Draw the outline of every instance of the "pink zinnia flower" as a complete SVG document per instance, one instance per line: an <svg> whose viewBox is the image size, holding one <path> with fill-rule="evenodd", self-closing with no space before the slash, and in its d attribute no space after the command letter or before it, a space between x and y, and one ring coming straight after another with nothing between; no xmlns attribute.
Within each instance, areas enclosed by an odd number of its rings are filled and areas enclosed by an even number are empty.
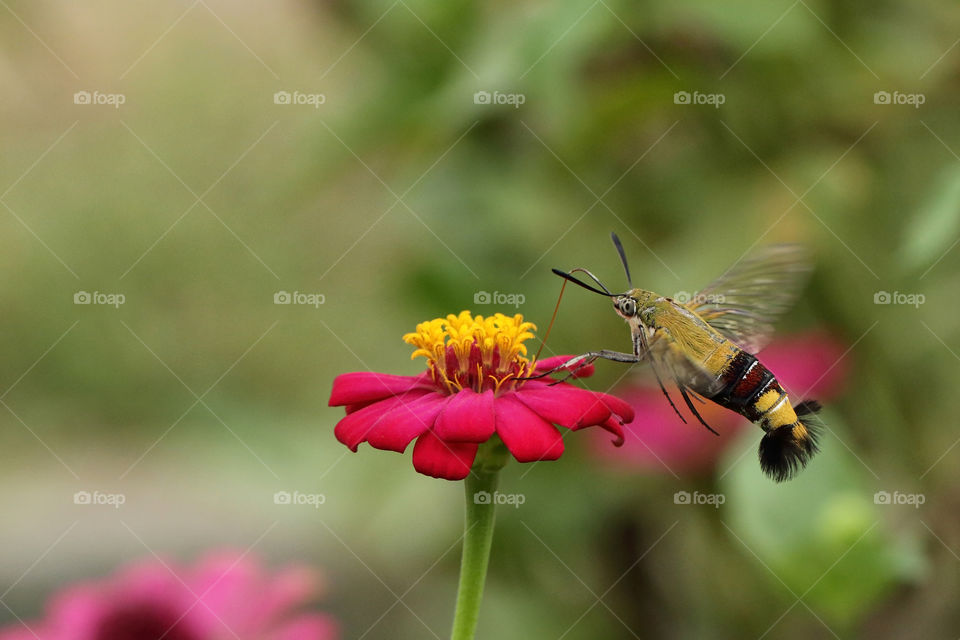
<svg viewBox="0 0 960 640"><path fill-rule="evenodd" d="M44 620L0 630L0 640L157 640L221 640L239 637L245 640L332 640L338 637L336 624L329 616L317 613L303 613L298 610L318 593L318 577L306 568L297 567L271 574L266 574L257 562L239 554L222 553L208 557L195 566L184 568L154 560L128 566L106 580L75 584L56 595L48 606L48 614Z"/></svg>
<svg viewBox="0 0 960 640"><path fill-rule="evenodd" d="M582 389L564 382L551 386L553 379L522 380L560 365L571 356L560 356L537 362L528 361L524 341L532 337L534 326L519 315L509 317L498 313L488 319L465 311L419 324L415 332L404 336L406 342L416 347L412 357L425 356L429 369L419 376L401 376L367 372L348 373L335 378L329 406L345 406L347 415L336 426L335 437L354 451L365 441L375 448L403 453L414 438L413 465L419 473L451 480L464 479L471 470L480 444L498 437L518 462L559 459L564 450L564 442L556 424L574 431L596 425L614 434L617 447L624 441L622 425L634 418L630 405L612 396ZM578 377L593 375L592 365L579 369Z"/></svg>
<svg viewBox="0 0 960 640"><path fill-rule="evenodd" d="M719 437L710 433L688 414L686 425L680 420L657 387L633 384L621 386L616 393L631 404L641 418L628 427L632 436L627 445L616 451L597 445L592 447L597 456L608 462L612 460L629 469L683 473L711 472L729 443L742 429L752 426L743 417L708 401L696 406L705 421L719 431ZM810 395L826 400L837 395L847 374L847 364L843 358L846 346L824 333L811 333L775 341L763 350L759 357L791 394Z"/></svg>

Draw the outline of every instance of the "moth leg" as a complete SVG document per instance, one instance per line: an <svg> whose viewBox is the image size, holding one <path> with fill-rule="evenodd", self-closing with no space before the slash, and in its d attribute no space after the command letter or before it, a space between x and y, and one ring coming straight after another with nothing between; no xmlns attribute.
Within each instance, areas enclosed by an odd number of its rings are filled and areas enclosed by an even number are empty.
<svg viewBox="0 0 960 640"><path fill-rule="evenodd" d="M565 381L581 368L588 365L601 358L617 362L630 363L638 363L644 360L647 353L647 345L642 330L632 335L633 354L608 350L601 350L589 352L572 358L560 365L549 370L536 375L519 378L517 380L531 380L545 377L563 369L569 369L575 365L568 375L552 384Z"/></svg>
<svg viewBox="0 0 960 640"><path fill-rule="evenodd" d="M656 367L651 360L651 369L654 373L654 375L662 392L675 412L683 423L686 424L687 422L677 408L668 392L663 384Z"/></svg>
<svg viewBox="0 0 960 640"><path fill-rule="evenodd" d="M706 423L691 401L686 385L681 381L680 377L677 373L672 364L670 364L671 373L673 374L674 380L686 404L689 409L701 424L714 434L719 436L719 433ZM695 398L702 403L706 403L695 392L691 391Z"/></svg>
<svg viewBox="0 0 960 640"><path fill-rule="evenodd" d="M531 380L545 377L562 370L570 369L569 374L562 379L552 383L562 382L574 374L580 369L592 363L598 358L607 359L612 361L630 363L635 363L641 361L637 355L609 350L600 350L585 353L574 357L553 368L535 375L518 378L516 380Z"/></svg>
<svg viewBox="0 0 960 640"><path fill-rule="evenodd" d="M696 417L701 424L714 434L719 436L719 433L704 421L691 401L687 393L685 386L677 380L678 389L685 401L687 406Z"/></svg>
<svg viewBox="0 0 960 640"><path fill-rule="evenodd" d="M592 362L598 358L606 359L617 362L632 363L637 363L642 359L638 354L613 351L609 350L601 350L599 351L589 352L580 357L589 357L589 362Z"/></svg>
<svg viewBox="0 0 960 640"><path fill-rule="evenodd" d="M659 374L654 358L650 357L651 368L662 392L677 415L684 424L688 423L679 411L665 387ZM642 358L645 355L650 353L645 334L642 329L634 335L634 351L638 358Z"/></svg>
<svg viewBox="0 0 960 640"><path fill-rule="evenodd" d="M551 386L559 383L564 382L574 375L577 371L583 367L593 363L595 360L600 358L623 363L639 363L641 359L639 355L609 350L600 350L583 354L575 357L552 370L546 373L550 373L562 369L569 369L573 364L577 365L562 378L551 383Z"/></svg>

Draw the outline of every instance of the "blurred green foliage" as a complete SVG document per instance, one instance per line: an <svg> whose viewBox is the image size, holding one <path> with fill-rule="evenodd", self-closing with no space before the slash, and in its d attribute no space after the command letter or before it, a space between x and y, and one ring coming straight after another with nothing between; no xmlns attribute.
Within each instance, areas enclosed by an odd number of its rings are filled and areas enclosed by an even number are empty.
<svg viewBox="0 0 960 640"><path fill-rule="evenodd" d="M308 559L329 572L329 608L343 619L348 637L424 637L424 623L444 635L453 603L461 509L460 486L416 476L407 457L367 450L348 455L331 433L340 412L325 407L333 376L351 369L417 373L400 336L419 321L473 306L478 290L523 294L522 313L545 329L559 286L548 267L586 266L615 289L623 279L606 235L614 229L626 244L636 284L668 294L700 288L758 242L803 241L818 254L813 283L780 330L825 326L849 344L853 383L824 416L830 429L820 459L792 485L771 486L755 468L753 431L709 479L621 475L582 452L582 434L571 435L564 460L507 470L501 487L528 496L522 509L501 511L480 637L745 637L953 637L957 631L958 475L954 403L960 336L954 313L960 220L958 89L960 8L947 2L664 2L480 3L461 1L226 3L137 7L115 2L93 6L17 0L0 8L0 112L0 265L3 269L0 391L3 533L2 584L17 584L5 600L22 616L36 615L46 594L65 578L96 575L149 549L176 555L219 544L249 545L276 523L257 548L281 560ZM569 291L547 350L555 354L626 346L627 333L605 303L581 291ZM97 485L129 494L120 526L116 514L74 509L72 492ZM328 501L319 513L279 509L269 500L274 490L323 491ZM727 501L719 510L674 505L675 490L723 491ZM124 93L122 108L75 105L70 96L81 90ZM72 304L77 290L124 293L120 309ZM872 494L879 490L925 494L923 507L875 505ZM272 304L279 290L324 293L322 308ZM325 94L321 108L273 103L281 90ZM476 91L524 94L522 106L475 104ZM874 103L878 91L924 94L923 106ZM922 306L874 304L880 291L925 295ZM724 95L721 107L673 102L679 91ZM623 371L602 363L589 386L605 390ZM44 560L18 579L72 521L78 523ZM400 593L421 620L399 604L369 629Z"/></svg>

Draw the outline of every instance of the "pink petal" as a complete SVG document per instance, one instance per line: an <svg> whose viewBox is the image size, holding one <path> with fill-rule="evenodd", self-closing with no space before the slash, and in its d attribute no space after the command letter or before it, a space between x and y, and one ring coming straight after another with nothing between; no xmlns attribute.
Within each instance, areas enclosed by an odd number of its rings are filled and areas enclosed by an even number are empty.
<svg viewBox="0 0 960 640"><path fill-rule="evenodd" d="M268 640L335 640L340 636L338 626L332 617L321 614L306 614L284 624L279 628L273 631L267 636Z"/></svg>
<svg viewBox="0 0 960 640"><path fill-rule="evenodd" d="M402 453L412 440L432 428L439 414L449 401L449 397L434 393L430 393L412 401L400 403L373 426L368 432L366 440L374 448Z"/></svg>
<svg viewBox="0 0 960 640"><path fill-rule="evenodd" d="M171 573L169 567L175 571L179 569L176 564L168 560L161 561L156 559L150 558L127 565L116 576L110 588L114 599L133 601L145 601L170 599L172 593L181 596L189 593L176 576Z"/></svg>
<svg viewBox="0 0 960 640"><path fill-rule="evenodd" d="M572 355L562 355L551 357L538 361L535 366L535 373L540 374L560 366L576 356ZM576 369L572 377L576 378L589 377L593 375L595 368L593 364L589 364ZM571 371L568 369L557 372L566 375Z"/></svg>
<svg viewBox="0 0 960 640"><path fill-rule="evenodd" d="M317 572L305 566L293 566L280 571L267 582L265 586L253 585L253 589L258 589L262 592L256 596L258 600L257 613L257 623L264 625L275 619L280 619L289 612L307 603L319 594L321 583L320 578Z"/></svg>
<svg viewBox="0 0 960 640"><path fill-rule="evenodd" d="M612 416L600 426L604 429L615 435L616 437L613 441L613 445L620 448L624 443L625 439L623 426L619 419L614 416Z"/></svg>
<svg viewBox="0 0 960 640"><path fill-rule="evenodd" d="M48 607L51 625L76 630L77 634L93 633L101 617L109 607L109 596L105 595L102 586L87 582L71 585L53 597ZM44 634L40 633L42 639Z"/></svg>
<svg viewBox="0 0 960 640"><path fill-rule="evenodd" d="M516 398L517 393L513 393L499 397L495 403L496 431L508 449L519 462L527 462L558 459L564 451L564 444L560 433L553 425L546 421Z"/></svg>
<svg viewBox="0 0 960 640"><path fill-rule="evenodd" d="M436 437L432 431L428 431L419 437L413 451L413 464L418 472L434 477L451 480L461 480L469 474L475 458L478 447L476 443L467 443L445 442Z"/></svg>
<svg viewBox="0 0 960 640"><path fill-rule="evenodd" d="M412 389L427 388L432 386L426 373L418 376L401 376L384 374L372 372L354 372L337 376L334 381L329 401L329 406L336 406L367 403L402 394Z"/></svg>
<svg viewBox="0 0 960 640"><path fill-rule="evenodd" d="M255 626L260 607L250 607L250 600L259 596L258 591L262 589L265 576L258 560L239 551L224 550L207 555L194 569L190 588L198 595L203 594L201 603L191 610L190 615L203 628L205 637L215 637L233 628L240 636Z"/></svg>
<svg viewBox="0 0 960 640"><path fill-rule="evenodd" d="M609 395L590 391L564 384L552 386L528 384L516 393L517 398L547 421L567 427L573 430L596 425L602 425L613 415L627 422L633 419L634 413L632 407L624 401Z"/></svg>
<svg viewBox="0 0 960 640"><path fill-rule="evenodd" d="M368 433L375 428L378 422L386 417L392 410L405 403L411 402L433 392L422 390L415 390L407 393L403 396L387 398L364 408L349 414L338 423L335 428L335 437L342 443L349 447L352 451L356 451L359 444L366 440Z"/></svg>
<svg viewBox="0 0 960 640"><path fill-rule="evenodd" d="M494 409L494 395L492 389L479 394L469 388L450 396L450 401L437 418L434 430L435 436L445 441L482 443L488 440L495 432Z"/></svg>
<svg viewBox="0 0 960 640"><path fill-rule="evenodd" d="M628 423L632 422L635 416L635 410L629 403L615 396L599 392L591 392L601 400L611 411L613 415L617 416L622 423Z"/></svg>
<svg viewBox="0 0 960 640"><path fill-rule="evenodd" d="M378 401L370 401L372 402L357 403L349 404L345 405L345 413L349 415Z"/></svg>
<svg viewBox="0 0 960 640"><path fill-rule="evenodd" d="M519 400L545 420L576 430L582 426L600 424L610 417L611 411L602 401L590 392L571 386L527 385L515 394Z"/></svg>

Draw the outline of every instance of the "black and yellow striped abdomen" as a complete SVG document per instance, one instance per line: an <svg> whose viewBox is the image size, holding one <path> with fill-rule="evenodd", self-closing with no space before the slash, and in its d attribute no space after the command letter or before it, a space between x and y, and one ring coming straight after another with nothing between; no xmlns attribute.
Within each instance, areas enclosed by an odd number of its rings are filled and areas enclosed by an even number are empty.
<svg viewBox="0 0 960 640"><path fill-rule="evenodd" d="M762 421L761 426L766 430L796 421L796 416L789 403L787 395L773 374L754 356L740 350L720 375L719 379L723 386L711 399L718 404L741 414L754 423Z"/></svg>
<svg viewBox="0 0 960 640"><path fill-rule="evenodd" d="M801 416L814 413L820 408L815 401L806 401L792 407L788 396L774 375L756 357L738 349L718 375L718 383L723 386L709 398L720 405L742 415L762 428L766 433L761 442L759 452L761 465L765 473L778 481L790 478L795 472L804 467L809 459L817 450L817 435L812 426L802 421Z"/></svg>

